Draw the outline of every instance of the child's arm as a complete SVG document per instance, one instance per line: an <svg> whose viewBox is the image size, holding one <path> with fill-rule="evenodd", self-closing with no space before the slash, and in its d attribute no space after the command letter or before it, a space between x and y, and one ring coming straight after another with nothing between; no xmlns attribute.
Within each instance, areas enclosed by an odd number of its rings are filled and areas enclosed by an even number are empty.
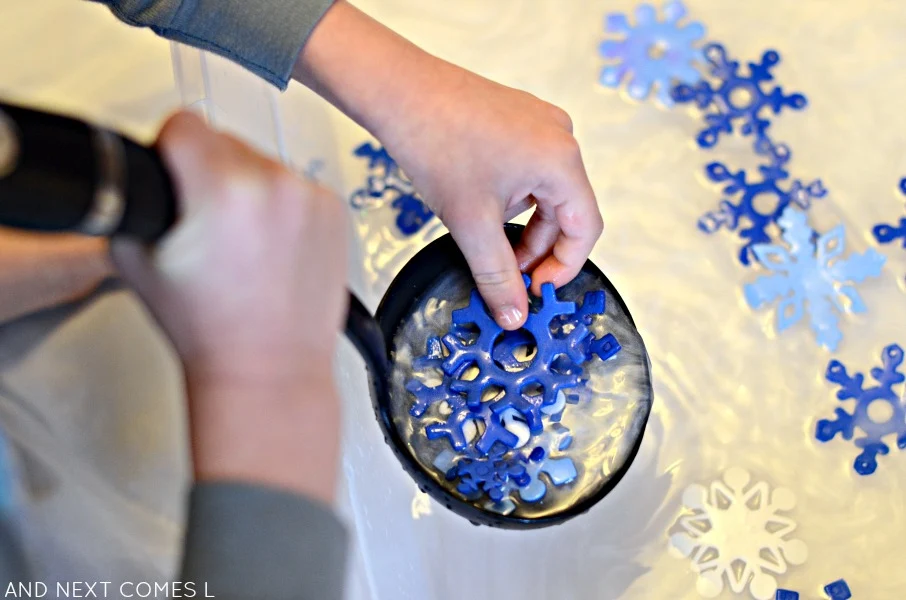
<svg viewBox="0 0 906 600"><path fill-rule="evenodd" d="M346 229L343 202L318 185L297 178L286 167L258 154L231 136L212 131L196 115L181 114L168 121L157 144L173 178L182 217L153 249L129 240L113 240L111 249L124 280L131 284L173 342L184 366L195 486L190 503L181 581L208 582L211 597L231 599L282 598L341 599L346 543L344 528L330 510L337 484L340 438L340 399L333 380L335 351L346 307Z"/></svg>
<svg viewBox="0 0 906 600"><path fill-rule="evenodd" d="M502 86L426 53L342 0L327 11L300 54L293 76L322 95L379 138L451 232L468 261L479 288L502 327L514 330L525 321L527 301L520 271L532 272L533 290L539 294L541 282L567 283L578 273L603 229L602 219L572 129L571 119L564 111L525 92ZM515 255L502 232L501 224L533 206L537 206Z"/></svg>
<svg viewBox="0 0 906 600"><path fill-rule="evenodd" d="M15 230L0 228L0 324L26 314L67 302L78 300L91 292L106 278L114 274L114 269L108 257L106 240L72 235L43 234L22 232Z"/></svg>
<svg viewBox="0 0 906 600"><path fill-rule="evenodd" d="M228 56L282 89L291 75L309 85L378 137L412 180L419 192L450 230L467 259L480 290L502 327L516 329L525 321L528 301L519 270L531 272L535 293L546 280L562 286L577 274L603 229L602 220L567 113L527 93L502 86L427 54L342 0L275 0L257 4L242 0L101 0L128 23L148 26L164 36ZM514 255L503 233L501 223L534 206L537 208Z"/></svg>

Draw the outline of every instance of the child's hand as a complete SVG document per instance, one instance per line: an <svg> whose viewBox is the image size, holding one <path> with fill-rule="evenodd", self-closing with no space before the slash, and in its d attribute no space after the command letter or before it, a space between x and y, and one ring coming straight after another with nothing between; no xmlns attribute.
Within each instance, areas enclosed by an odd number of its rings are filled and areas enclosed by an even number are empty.
<svg viewBox="0 0 906 600"><path fill-rule="evenodd" d="M157 143L173 177L182 214L179 223L151 250L127 240L114 240L113 249L118 266L158 319L183 359L188 396L194 472L198 480L248 481L292 490L330 503L334 493L339 442L339 402L333 379L333 358L346 307L345 274L347 244L342 203L323 188L298 178L281 164L260 155L238 140L211 130L195 115L181 114L168 121Z"/></svg>
<svg viewBox="0 0 906 600"><path fill-rule="evenodd" d="M526 93L504 87L427 54L340 0L327 12L300 55L294 75L335 104L377 136L410 177L428 205L440 216L466 256L482 295L503 327L514 330L526 321L527 299L519 269L531 271L535 293L546 280L562 286L578 273L602 231L602 219L565 112ZM536 210L514 255L500 225L534 205Z"/></svg>
<svg viewBox="0 0 906 600"><path fill-rule="evenodd" d="M115 256L125 275L166 328L190 373L223 379L247 377L272 382L296 377L309 366L316 375L330 377L329 367L345 312L345 225L342 204L325 189L299 178L282 165L259 154L240 141L208 128L197 116L183 112L170 119L161 132L158 146L173 176L182 214L176 226L151 250L124 240L115 241Z"/></svg>
<svg viewBox="0 0 906 600"><path fill-rule="evenodd" d="M500 85L441 62L448 75L407 112L407 118L384 130L382 140L427 202L447 226L468 261L483 298L488 303L500 325L508 329L519 328L527 313L527 299L520 271L532 272L533 291L540 294L540 283L550 281L560 286L576 277L603 229L602 219L581 158L577 143L571 133L571 120L565 112L526 93ZM532 207L536 207L514 255L500 224Z"/></svg>

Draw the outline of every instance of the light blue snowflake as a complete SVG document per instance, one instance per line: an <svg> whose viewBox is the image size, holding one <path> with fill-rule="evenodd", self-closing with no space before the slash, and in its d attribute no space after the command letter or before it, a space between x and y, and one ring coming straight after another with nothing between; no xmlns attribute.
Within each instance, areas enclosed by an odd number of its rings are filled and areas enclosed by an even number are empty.
<svg viewBox="0 0 906 600"><path fill-rule="evenodd" d="M697 21L680 26L678 22L686 16L686 9L681 1L673 0L664 4L663 10L665 21L658 21L656 8L648 4L639 5L635 10L636 26L631 26L626 15L621 13L610 14L606 17L605 28L608 33L625 36L619 40L605 40L600 47L600 54L606 59L620 61L616 64L605 67L601 72L600 81L605 86L615 88L631 73L631 77L627 89L629 96L637 100L645 100L654 85L658 88L658 98L663 105L672 106L671 88L676 83L696 83L701 77L694 64L703 62L701 49L694 47L695 42L705 35L705 27Z"/></svg>
<svg viewBox="0 0 906 600"><path fill-rule="evenodd" d="M781 332L802 319L807 302L811 325L819 344L834 351L842 338L835 309L840 312L862 313L868 310L852 283L859 283L870 277L877 277L886 259L871 248L863 254L854 254L847 258L841 258L844 248L844 228L839 225L829 232L819 236L808 226L805 214L790 205L777 222L783 230L783 238L790 248L774 244L755 245L751 249L761 264L772 273L744 286L744 295L748 304L755 310L780 298L776 311L776 329ZM841 296L848 300L848 307L841 302Z"/></svg>

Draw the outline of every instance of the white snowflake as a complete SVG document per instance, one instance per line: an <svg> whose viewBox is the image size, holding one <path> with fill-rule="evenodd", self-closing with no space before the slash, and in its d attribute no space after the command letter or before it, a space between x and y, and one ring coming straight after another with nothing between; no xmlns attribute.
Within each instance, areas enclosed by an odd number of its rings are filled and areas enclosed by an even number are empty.
<svg viewBox="0 0 906 600"><path fill-rule="evenodd" d="M791 490L783 488L770 489L766 482L761 481L749 487L750 474L743 469L735 467L727 470L721 479L716 480L707 487L696 484L689 486L683 494L684 505L692 513L681 516L677 522L681 531L671 536L670 545L683 556L691 558L693 567L698 574L697 590L703 597L714 598L724 590L724 575L733 593L742 593L748 587L752 596L759 600L770 600L777 589L777 582L773 574L785 573L789 565L801 565L807 558L807 547L803 541L786 537L796 529L796 524L789 518L779 515L778 511L790 511L795 505L795 496Z"/></svg>
<svg viewBox="0 0 906 600"><path fill-rule="evenodd" d="M412 519L417 520L423 516L429 516L432 514L430 500L430 496L426 493L422 491L416 486L413 498L411 504L411 509Z"/></svg>

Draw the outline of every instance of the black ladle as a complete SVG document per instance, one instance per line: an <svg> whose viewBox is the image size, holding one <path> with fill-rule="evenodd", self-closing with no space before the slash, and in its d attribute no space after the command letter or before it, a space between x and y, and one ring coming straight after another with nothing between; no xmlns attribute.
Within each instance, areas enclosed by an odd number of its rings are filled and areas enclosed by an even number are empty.
<svg viewBox="0 0 906 600"><path fill-rule="evenodd" d="M177 204L169 174L156 152L119 135L74 119L0 103L0 225L38 231L66 231L105 236L128 236L151 244L161 238L177 220ZM394 353L394 337L429 288L443 275L455 271L468 272L466 261L449 234L428 245L407 263L392 282L374 317L351 291L345 332L367 365L375 414L389 446L419 487L453 511L478 524L509 528L533 528L559 523L584 512L609 493L626 472L639 449L651 404L625 460L594 492L554 514L541 518L527 518L490 512L457 496L428 473L419 463L393 423L390 356ZM582 269L596 278L634 325L622 299L604 275L590 260ZM522 225L508 225L504 228L513 245L521 238ZM643 347L645 384L650 388L649 369Z"/></svg>

